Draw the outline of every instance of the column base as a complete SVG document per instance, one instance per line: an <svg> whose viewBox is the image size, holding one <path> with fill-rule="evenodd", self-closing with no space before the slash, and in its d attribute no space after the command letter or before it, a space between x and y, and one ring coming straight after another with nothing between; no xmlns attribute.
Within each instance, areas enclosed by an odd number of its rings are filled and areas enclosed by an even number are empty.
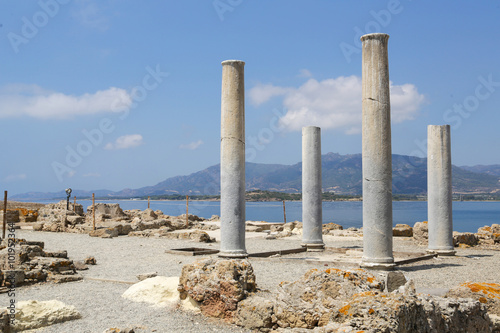
<svg viewBox="0 0 500 333"><path fill-rule="evenodd" d="M373 270L390 271L394 270L396 265L395 263L390 263L366 262L362 262L360 265L361 268Z"/></svg>
<svg viewBox="0 0 500 333"><path fill-rule="evenodd" d="M306 248L307 250L307 252L320 252L324 251L325 247L325 244L323 243L302 243L301 246Z"/></svg>
<svg viewBox="0 0 500 333"><path fill-rule="evenodd" d="M438 254L438 256L453 256L457 253L456 252L455 250L435 250L427 249L426 252L430 254Z"/></svg>
<svg viewBox="0 0 500 333"><path fill-rule="evenodd" d="M248 253L245 251L221 251L218 253L218 257L232 259L243 259L248 258Z"/></svg>

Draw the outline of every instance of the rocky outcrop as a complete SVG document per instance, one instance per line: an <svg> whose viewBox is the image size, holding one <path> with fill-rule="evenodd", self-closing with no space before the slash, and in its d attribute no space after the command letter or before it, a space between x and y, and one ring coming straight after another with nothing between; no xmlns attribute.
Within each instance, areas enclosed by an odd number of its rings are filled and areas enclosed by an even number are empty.
<svg viewBox="0 0 500 333"><path fill-rule="evenodd" d="M479 238L475 234L467 232L462 233L460 232L453 232L453 242L455 247L461 246L462 247L467 247L474 246L479 244Z"/></svg>
<svg viewBox="0 0 500 333"><path fill-rule="evenodd" d="M116 221L125 220L129 219L129 215L125 214L118 204L97 203L95 206L95 215L96 221L101 222L108 220L112 220ZM91 223L93 219L93 206L88 206L86 216L87 221Z"/></svg>
<svg viewBox="0 0 500 333"><path fill-rule="evenodd" d="M345 270L333 269L321 270L313 269L305 274L303 278L291 283L281 282L276 293L257 293L240 302L234 318L235 323L246 328L264 330L284 328L309 329L315 328L314 332L397 332L401 333L420 332L492 332L492 323L486 314L486 310L481 302L468 299L455 299L416 295L412 281L392 292L383 292L384 284L380 277L372 275L363 270Z"/></svg>
<svg viewBox="0 0 500 333"><path fill-rule="evenodd" d="M69 210L66 209L67 205L66 201L63 200L54 204L48 204L38 210L38 216L37 221L40 228L36 228L44 231L61 232L69 231L71 229L77 228L77 226L83 224L85 221L83 209L82 205L70 203Z"/></svg>
<svg viewBox="0 0 500 333"><path fill-rule="evenodd" d="M256 290L255 276L250 262L246 260L232 260L212 259L213 258L199 261L183 266L181 275L179 281L179 288L181 299L189 295L192 299L200 303L201 310L204 314L215 317L226 318L232 318L239 302L246 298L250 293Z"/></svg>
<svg viewBox="0 0 500 333"><path fill-rule="evenodd" d="M327 223L322 225L322 233L324 234L328 234L330 231L335 230L343 230L343 228L341 225L334 223Z"/></svg>

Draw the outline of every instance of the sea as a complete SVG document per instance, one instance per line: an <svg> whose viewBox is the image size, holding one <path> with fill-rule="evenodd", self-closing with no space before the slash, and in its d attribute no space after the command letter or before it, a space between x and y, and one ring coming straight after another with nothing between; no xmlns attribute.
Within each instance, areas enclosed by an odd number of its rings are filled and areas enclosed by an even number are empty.
<svg viewBox="0 0 500 333"><path fill-rule="evenodd" d="M476 232L479 227L496 223L500 225L500 201L453 201L453 230L461 232ZM351 227L362 228L362 202L358 201L324 201L323 206L323 223L336 223L342 225L345 229ZM416 222L427 220L427 201L393 201L393 224L407 224L411 226ZM283 202L246 202L246 221L284 222ZM220 201L189 201L189 213L205 218L209 218L213 215L220 215ZM186 201L150 200L150 208L154 210L160 210L167 215L177 216L186 213ZM96 203L119 203L122 210L138 209L145 210L148 204L146 200L96 200ZM302 203L298 201L285 202L286 221L302 221ZM92 204L92 200L79 200L76 202L82 204L85 209ZM42 203L50 203L56 201L42 201Z"/></svg>

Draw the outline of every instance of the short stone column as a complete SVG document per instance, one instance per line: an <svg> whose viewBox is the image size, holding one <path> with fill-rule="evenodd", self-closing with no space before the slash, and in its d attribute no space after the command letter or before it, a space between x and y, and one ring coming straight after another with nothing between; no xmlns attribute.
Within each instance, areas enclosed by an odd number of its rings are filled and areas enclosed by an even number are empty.
<svg viewBox="0 0 500 333"><path fill-rule="evenodd" d="M221 217L221 240L219 257L240 258L248 256L245 246L245 116L244 93L244 61L228 60L221 63L223 67L222 74L221 115L221 162L220 167L221 197L220 201Z"/></svg>
<svg viewBox="0 0 500 333"><path fill-rule="evenodd" d="M428 204L428 251L442 255L454 255L452 216L452 175L451 152L450 129L450 125L428 125L428 147L427 170Z"/></svg>
<svg viewBox="0 0 500 333"><path fill-rule="evenodd" d="M320 251L324 249L324 245L322 237L322 178L321 155L321 128L313 126L310 126L302 128L302 215L303 229L302 246L307 247L307 251Z"/></svg>
<svg viewBox="0 0 500 333"><path fill-rule="evenodd" d="M391 144L390 99L388 57L388 34L374 33L361 36L362 46L362 160L363 194L363 239L364 245L362 262L361 267L385 270L389 270L394 268L392 236L392 167Z"/></svg>

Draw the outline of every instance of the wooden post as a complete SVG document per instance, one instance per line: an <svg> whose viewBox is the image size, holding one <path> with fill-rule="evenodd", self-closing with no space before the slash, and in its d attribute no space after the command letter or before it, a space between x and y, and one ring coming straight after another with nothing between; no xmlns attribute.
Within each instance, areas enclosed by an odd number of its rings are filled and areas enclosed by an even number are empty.
<svg viewBox="0 0 500 333"><path fill-rule="evenodd" d="M190 226L189 225L188 214L189 198L187 194L186 197L186 227Z"/></svg>
<svg viewBox="0 0 500 333"><path fill-rule="evenodd" d="M148 196L148 209L150 209L150 196Z"/></svg>
<svg viewBox="0 0 500 333"><path fill-rule="evenodd" d="M93 219L93 228L94 232L96 230L95 223L95 195L93 192L92 197L92 203Z"/></svg>
<svg viewBox="0 0 500 333"><path fill-rule="evenodd" d="M74 196L74 204L73 211L75 211L76 207L76 196Z"/></svg>
<svg viewBox="0 0 500 333"><path fill-rule="evenodd" d="M4 206L3 223L3 228L2 239L5 239L6 235L6 226L7 208L7 197L8 193L6 190L4 193Z"/></svg>
<svg viewBox="0 0 500 333"><path fill-rule="evenodd" d="M284 223L286 223L286 211L285 204L285 200L283 200L283 209L284 219Z"/></svg>

